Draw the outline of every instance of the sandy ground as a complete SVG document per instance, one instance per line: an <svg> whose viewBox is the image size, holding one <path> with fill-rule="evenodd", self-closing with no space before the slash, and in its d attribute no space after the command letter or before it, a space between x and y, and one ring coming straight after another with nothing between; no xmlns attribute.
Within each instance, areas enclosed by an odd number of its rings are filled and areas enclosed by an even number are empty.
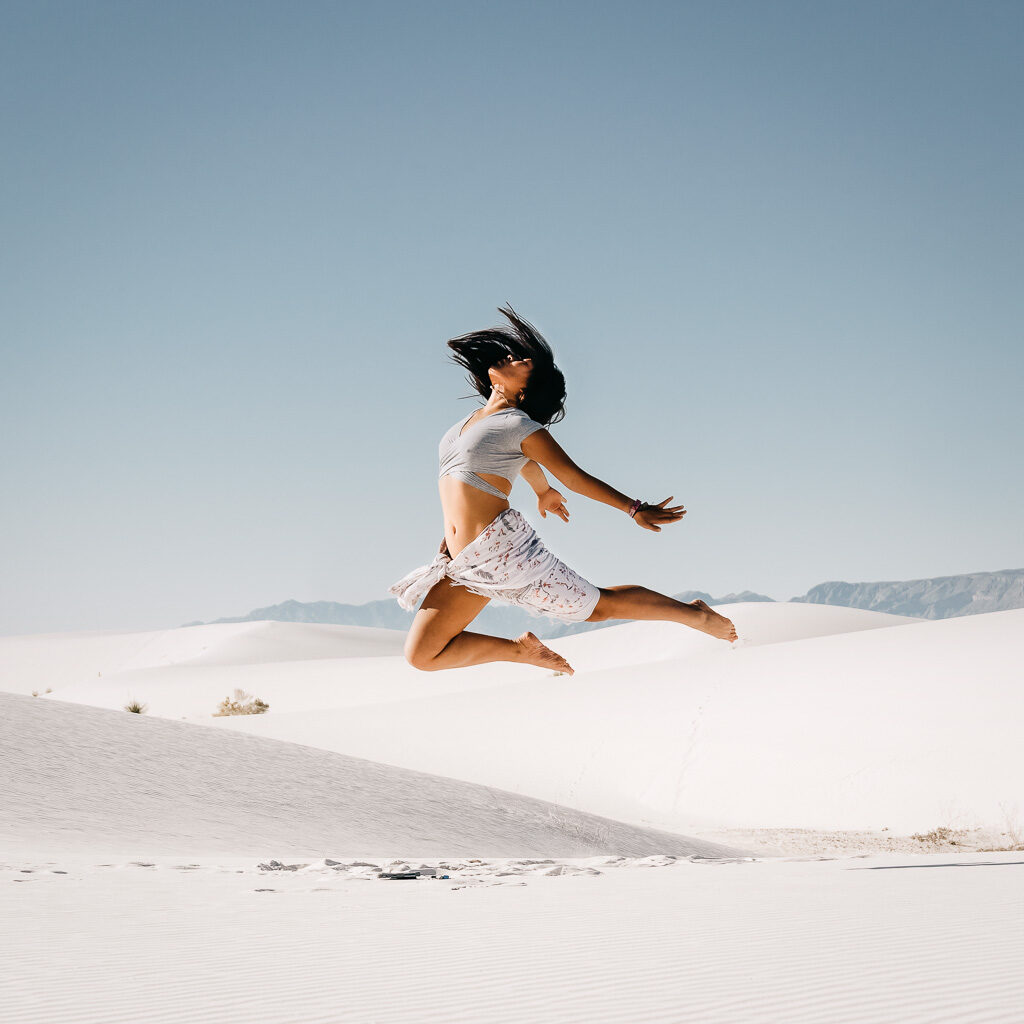
<svg viewBox="0 0 1024 1024"><path fill-rule="evenodd" d="M15 1024L178 1022L494 1022L794 1022L804 1024L1019 1021L1024 998L1024 854L944 855L762 861L612 860L599 858L528 865L485 861L463 875L460 861L447 861L450 878L395 881L377 879L375 868L313 862L298 870L262 870L251 861L220 860L87 863L61 857L46 863L5 862L0 870L0 944L5 950L0 992L5 1021Z"/></svg>
<svg viewBox="0 0 1024 1024"><path fill-rule="evenodd" d="M1024 837L1017 830L1009 831L994 828L974 827L959 829L942 828L902 836L889 831L821 831L793 828L694 830L691 834L696 838L752 852L762 857L805 856L826 857L894 853L914 855L939 853L956 854L967 852L1024 852Z"/></svg>
<svg viewBox="0 0 1024 1024"><path fill-rule="evenodd" d="M661 1022L1019 1022L1024 1001L1024 878L1023 611L928 622L825 606L752 604L729 607L744 640L731 647L668 623L632 623L552 642L578 669L571 678L511 664L427 675L408 668L401 656L402 635L383 630L277 623L227 624L162 631L0 638L0 1019L5 1024L129 1024L157 1022ZM238 687L269 701L267 714L213 719L210 712ZM419 872L413 880L380 878L383 869ZM147 714L125 714L128 698L144 701Z"/></svg>

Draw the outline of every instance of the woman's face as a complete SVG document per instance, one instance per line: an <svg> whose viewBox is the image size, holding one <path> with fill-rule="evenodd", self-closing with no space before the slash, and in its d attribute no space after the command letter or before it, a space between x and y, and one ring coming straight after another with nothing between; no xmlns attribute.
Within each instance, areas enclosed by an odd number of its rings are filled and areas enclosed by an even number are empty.
<svg viewBox="0 0 1024 1024"><path fill-rule="evenodd" d="M533 365L532 358L519 359L509 353L497 363L490 368L488 372L492 385L500 384L509 399L515 400L521 392L526 389Z"/></svg>

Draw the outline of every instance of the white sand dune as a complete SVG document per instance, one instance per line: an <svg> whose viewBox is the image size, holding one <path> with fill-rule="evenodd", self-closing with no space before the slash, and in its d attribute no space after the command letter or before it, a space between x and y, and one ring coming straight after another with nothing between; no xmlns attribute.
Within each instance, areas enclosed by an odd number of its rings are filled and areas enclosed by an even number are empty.
<svg viewBox="0 0 1024 1024"><path fill-rule="evenodd" d="M145 702L150 714L174 718L207 716L238 686L270 703L274 713L381 703L467 691L537 678L538 669L507 664L492 664L456 671L425 674L409 667L402 656L404 634L392 630L269 622L185 627L160 633L88 636L49 635L0 638L0 690L23 693L51 691L54 699L120 709L133 697ZM635 622L559 639L552 644L570 660L578 674L608 668L640 666L717 652L722 644L696 631L661 622ZM883 628L918 621L880 613L828 606L756 603L728 607L743 625L742 646L762 646L835 633Z"/></svg>
<svg viewBox="0 0 1024 1024"><path fill-rule="evenodd" d="M626 825L540 801L450 779L438 778L302 746L158 719L11 694L0 694L0 819L4 824L0 853L118 853L135 856L225 854L308 856L367 855L578 856L590 854L727 856L736 852L715 845Z"/></svg>
<svg viewBox="0 0 1024 1024"><path fill-rule="evenodd" d="M120 669L96 675L95 658L75 637L62 655L44 652L62 646L60 637L0 640L1 677L43 691L56 661L65 681L48 697L119 709L130 696L148 703L150 713L265 736L492 786L587 810L591 813L688 834L699 829L769 827L919 831L942 825L1004 827L1024 812L1024 748L1017 735L1024 699L1024 610L927 622L834 606L755 603L727 607L744 640L734 648L672 623L632 623L552 641L578 669L571 679L524 666L494 665L440 673L417 673L400 658L402 635L388 631L273 623L195 627L152 636L143 651L124 652L134 633L121 640ZM265 716L213 720L211 712L237 686L271 703ZM367 657L367 644L395 653ZM28 654L34 644L43 652L35 662Z"/></svg>
<svg viewBox="0 0 1024 1024"><path fill-rule="evenodd" d="M23 693L58 689L121 675L129 679L134 671L175 666L254 665L294 660L340 659L402 655L402 635L396 631L366 627L256 621L252 622L195 626L153 631L97 631L0 637L0 691Z"/></svg>
<svg viewBox="0 0 1024 1024"><path fill-rule="evenodd" d="M638 665L693 657L720 650L722 643L694 630L662 622L631 622L590 632L567 636L554 641L552 645L569 660L576 672ZM808 605L767 602L748 602L721 606L718 610L736 623L741 638L738 648L758 647L823 636L905 625L922 620L865 610L824 605Z"/></svg>
<svg viewBox="0 0 1024 1024"><path fill-rule="evenodd" d="M400 658L402 635L383 631L254 622L153 633L0 638L0 695L0 945L0 1016L18 1024L117 1024L187 1020L221 1024L478 1022L482 1023L915 1024L970 1020L1016 1024L1024 998L1024 852L767 859L635 824L647 820L808 826L881 817L936 825L933 815L985 814L1021 793L1022 611L924 623L824 606L730 606L746 644L734 649L670 624L637 623L553 641L578 667L573 678L508 665L437 674L415 673ZM271 700L265 715L213 720L209 711L236 686ZM448 876L385 882L378 870L394 857ZM152 708L145 717L118 711L128 689ZM589 813L539 799L555 793Z"/></svg>
<svg viewBox="0 0 1024 1024"><path fill-rule="evenodd" d="M724 647L633 668L619 667L578 672L573 678L542 676L477 690L373 706L211 721L219 728L251 731L522 792L613 817L683 832L701 828L790 826L794 828L928 830L942 825L1004 827L1024 812L1024 750L1019 726L1024 717L1024 614L1023 610L800 639L732 650Z"/></svg>

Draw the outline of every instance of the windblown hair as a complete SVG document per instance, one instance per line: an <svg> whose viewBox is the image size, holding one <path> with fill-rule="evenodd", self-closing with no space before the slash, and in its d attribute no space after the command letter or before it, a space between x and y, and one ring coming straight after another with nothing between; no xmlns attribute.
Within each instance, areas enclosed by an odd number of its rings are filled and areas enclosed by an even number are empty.
<svg viewBox="0 0 1024 1024"><path fill-rule="evenodd" d="M510 326L498 326L469 333L449 340L446 345L454 352L451 358L469 372L468 382L486 400L493 390L487 371L510 353L515 359L532 359L533 363L524 400L518 405L532 419L546 426L564 419L566 390L564 376L555 364L552 351L548 343L535 327L521 318L507 305L497 310L510 321Z"/></svg>

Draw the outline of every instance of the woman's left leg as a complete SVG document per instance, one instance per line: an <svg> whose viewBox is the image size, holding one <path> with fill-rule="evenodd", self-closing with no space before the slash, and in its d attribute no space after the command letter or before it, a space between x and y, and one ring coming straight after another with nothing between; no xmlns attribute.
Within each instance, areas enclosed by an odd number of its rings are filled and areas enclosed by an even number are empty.
<svg viewBox="0 0 1024 1024"><path fill-rule="evenodd" d="M411 666L425 671L457 668L499 661L524 663L572 674L572 668L563 657L550 649L531 632L526 632L515 640L466 631L466 627L488 603L488 599L461 586L452 586L446 576L432 587L424 599L414 618L405 642L405 656Z"/></svg>
<svg viewBox="0 0 1024 1024"><path fill-rule="evenodd" d="M717 613L701 600L685 603L638 585L623 585L600 589L600 597L593 612L587 621L600 621L610 619L675 621L729 642L737 640L737 633L731 620Z"/></svg>

